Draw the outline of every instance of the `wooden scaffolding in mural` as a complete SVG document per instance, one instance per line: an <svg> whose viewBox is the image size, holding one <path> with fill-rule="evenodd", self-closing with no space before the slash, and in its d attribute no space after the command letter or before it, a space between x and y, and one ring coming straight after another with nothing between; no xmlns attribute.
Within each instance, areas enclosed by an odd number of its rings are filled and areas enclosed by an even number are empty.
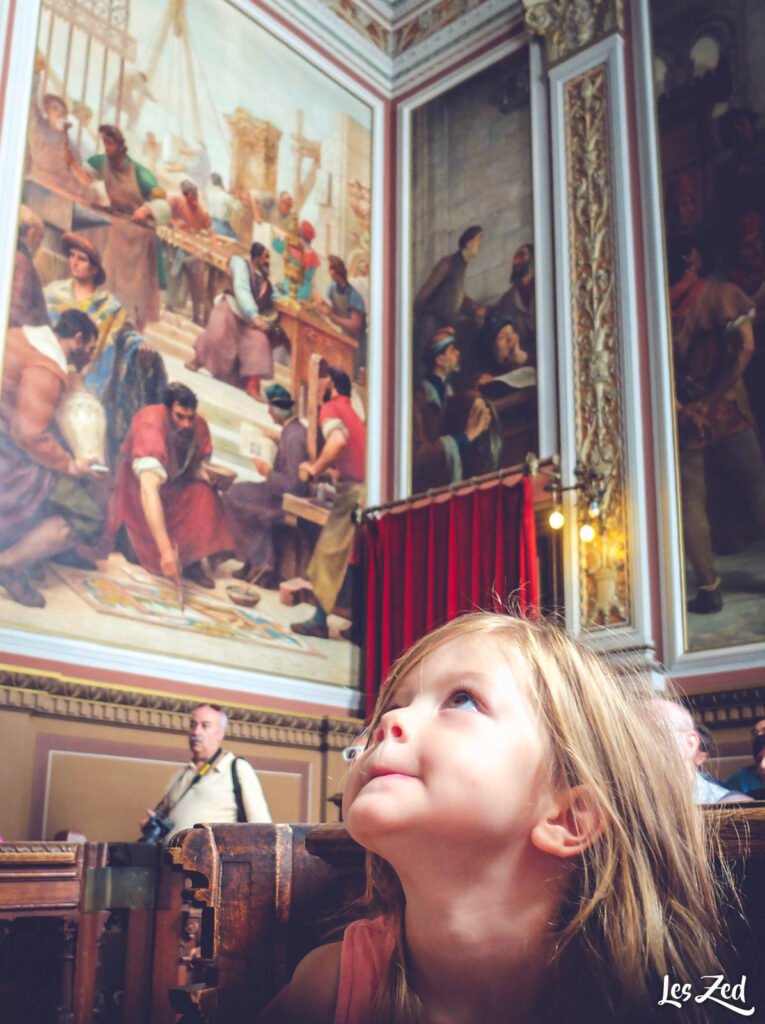
<svg viewBox="0 0 765 1024"><path fill-rule="evenodd" d="M99 88L96 125L102 123L109 99L107 92L107 82L109 71L116 61L118 70L114 88L115 124L119 126L126 94L125 63L136 63L136 40L129 33L130 0L42 0L43 16L47 12L48 24L42 26L40 38L46 38L43 92L47 89L49 81L60 95L73 106L87 107L87 85L93 74L98 76ZM50 68L54 35L61 27L67 34L63 73L59 76ZM80 82L70 81L72 69L72 56L77 32L84 35L84 64ZM83 126L79 120L77 142L81 141Z"/></svg>

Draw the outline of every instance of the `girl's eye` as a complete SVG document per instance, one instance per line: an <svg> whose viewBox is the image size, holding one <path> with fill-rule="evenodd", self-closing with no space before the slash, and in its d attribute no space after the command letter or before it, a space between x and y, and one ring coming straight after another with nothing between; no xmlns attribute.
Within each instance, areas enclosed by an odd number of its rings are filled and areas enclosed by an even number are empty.
<svg viewBox="0 0 765 1024"><path fill-rule="evenodd" d="M473 694L466 690L458 690L449 697L447 703L447 707L464 710L479 710L477 701Z"/></svg>

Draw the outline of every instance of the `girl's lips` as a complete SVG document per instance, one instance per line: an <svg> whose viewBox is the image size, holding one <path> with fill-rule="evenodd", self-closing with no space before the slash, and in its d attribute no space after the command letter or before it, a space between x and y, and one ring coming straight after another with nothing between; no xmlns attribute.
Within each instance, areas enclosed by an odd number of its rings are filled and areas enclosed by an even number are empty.
<svg viewBox="0 0 765 1024"><path fill-rule="evenodd" d="M388 776L395 775L406 777L412 777L410 773L394 768L389 768L382 766L376 766L370 771L369 778L371 779Z"/></svg>

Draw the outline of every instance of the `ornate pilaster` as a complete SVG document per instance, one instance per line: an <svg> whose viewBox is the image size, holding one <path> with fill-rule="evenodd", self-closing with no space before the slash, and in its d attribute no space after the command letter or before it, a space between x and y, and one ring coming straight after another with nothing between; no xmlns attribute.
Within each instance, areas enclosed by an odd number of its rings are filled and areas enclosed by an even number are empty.
<svg viewBox="0 0 765 1024"><path fill-rule="evenodd" d="M553 180L561 408L561 451L564 485L580 485L570 509L576 522L569 524L566 590L567 616L572 627L597 634L601 625L609 628L596 641L605 646L652 647L645 566L646 501L642 482L641 397L637 354L631 211L623 48L623 0L524 0L528 31L544 37L550 88L553 144ZM581 541L577 527L586 524L594 527L594 539Z"/></svg>
<svg viewBox="0 0 765 1024"><path fill-rule="evenodd" d="M551 66L590 46L614 31L623 31L624 19L624 0L523 0L526 9L525 20L527 28L532 35L539 35L545 38L547 63Z"/></svg>
<svg viewBox="0 0 765 1024"><path fill-rule="evenodd" d="M564 119L566 135L569 276L576 456L590 480L597 481L600 508L594 541L579 544L581 620L582 626L626 624L632 621L628 568L628 527L625 511L624 421L622 395L623 370L620 356L622 329L618 306L611 150L612 146L608 123L609 83L606 65L600 64L567 82L564 89ZM587 492L580 498L580 519L587 517Z"/></svg>

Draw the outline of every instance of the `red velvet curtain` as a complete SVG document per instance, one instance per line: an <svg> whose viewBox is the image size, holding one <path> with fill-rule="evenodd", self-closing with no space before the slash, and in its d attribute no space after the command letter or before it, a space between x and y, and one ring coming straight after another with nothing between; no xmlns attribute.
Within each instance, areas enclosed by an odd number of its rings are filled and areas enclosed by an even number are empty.
<svg viewBox="0 0 765 1024"><path fill-rule="evenodd" d="M433 628L466 611L482 609L502 611L510 596L521 611L538 607L539 588L532 489L529 478L513 485L497 481L464 492L439 495L427 504L407 505L365 519L362 529L362 550L366 591L366 645L365 668L367 717L371 714L380 684L393 661L410 645Z"/></svg>

